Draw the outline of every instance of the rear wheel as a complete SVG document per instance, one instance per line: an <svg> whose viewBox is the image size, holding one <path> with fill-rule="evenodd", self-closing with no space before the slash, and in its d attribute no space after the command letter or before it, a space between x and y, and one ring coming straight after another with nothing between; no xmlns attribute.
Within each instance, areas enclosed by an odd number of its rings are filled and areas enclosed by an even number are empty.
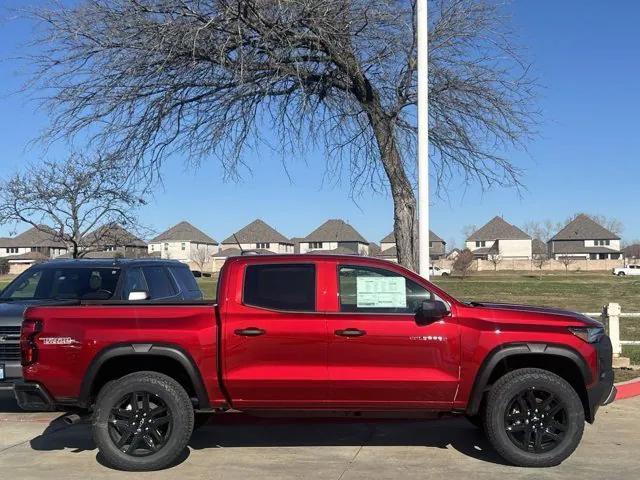
<svg viewBox="0 0 640 480"><path fill-rule="evenodd" d="M579 444L583 433L585 417L582 402L572 386L562 378L548 371L537 369L521 369L506 374L494 384L488 395L485 416L485 426L487 437L498 453L509 462L519 466L532 467L547 467L557 465L570 456Z"/></svg>
<svg viewBox="0 0 640 480"><path fill-rule="evenodd" d="M193 408L189 396L180 384L168 376L154 372L138 372L126 376L109 384L109 389L103 388L97 398L93 424L93 433L94 439L106 464L114 468L131 471L145 471L162 469L174 463L186 447L192 433L194 422Z"/></svg>

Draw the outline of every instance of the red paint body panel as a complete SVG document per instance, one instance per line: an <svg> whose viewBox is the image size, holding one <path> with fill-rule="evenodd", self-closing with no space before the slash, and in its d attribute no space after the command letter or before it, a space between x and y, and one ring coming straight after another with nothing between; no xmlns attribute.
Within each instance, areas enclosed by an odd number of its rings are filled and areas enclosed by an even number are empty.
<svg viewBox="0 0 640 480"><path fill-rule="evenodd" d="M212 406L229 405L239 409L302 409L387 410L420 409L439 410L464 409L469 401L478 372L490 352L512 343L535 343L558 344L572 349L584 358L595 380L598 376L597 352L594 347L569 332L568 327L585 326L586 318L569 312L513 306L471 306L457 301L434 285L396 264L367 257L317 255L238 256L227 260L219 278L217 317L216 307L209 305L94 305L30 308L25 316L41 320L44 328L37 338L39 353L38 362L24 369L24 379L41 383L57 399L77 398L86 372L96 355L112 345L139 343L174 345L187 353L200 371ZM338 269L341 264L383 268L413 280L446 301L452 312L440 322L419 326L412 315L339 312ZM316 311L309 313L277 311L245 305L242 300L245 266L263 263L314 263L316 267ZM335 330L356 328L367 332L363 337L348 338L337 336ZM68 337L77 342L70 345L44 345L42 338ZM235 331L252 327L264 330L264 335L253 337L238 336Z"/></svg>

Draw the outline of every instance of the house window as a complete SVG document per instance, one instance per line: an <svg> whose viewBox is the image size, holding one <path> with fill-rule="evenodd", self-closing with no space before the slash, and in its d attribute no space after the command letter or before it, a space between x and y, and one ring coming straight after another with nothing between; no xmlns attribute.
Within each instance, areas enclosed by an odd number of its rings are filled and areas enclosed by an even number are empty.
<svg viewBox="0 0 640 480"><path fill-rule="evenodd" d="M323 247L323 242L310 242L309 244L309 248L314 249L322 249Z"/></svg>
<svg viewBox="0 0 640 480"><path fill-rule="evenodd" d="M152 243L151 248L152 253L154 250L154 246Z"/></svg>
<svg viewBox="0 0 640 480"><path fill-rule="evenodd" d="M18 248L16 247L9 247L11 248L6 248L6 253L18 253Z"/></svg>
<svg viewBox="0 0 640 480"><path fill-rule="evenodd" d="M186 250L186 243L181 243L181 250L184 251Z"/></svg>
<svg viewBox="0 0 640 480"><path fill-rule="evenodd" d="M594 242L596 246L609 246L610 244L610 240L595 240L595 242Z"/></svg>
<svg viewBox="0 0 640 480"><path fill-rule="evenodd" d="M164 250L167 251L168 251L169 247L169 245L170 244L166 243L164 245Z"/></svg>
<svg viewBox="0 0 640 480"><path fill-rule="evenodd" d="M256 248L259 249L269 249L270 247L270 243L256 243Z"/></svg>
<svg viewBox="0 0 640 480"><path fill-rule="evenodd" d="M429 248L433 248L434 245L433 244L435 243L430 241L429 244Z"/></svg>
<svg viewBox="0 0 640 480"><path fill-rule="evenodd" d="M486 241L476 241L475 244L476 248L485 247L486 245Z"/></svg>

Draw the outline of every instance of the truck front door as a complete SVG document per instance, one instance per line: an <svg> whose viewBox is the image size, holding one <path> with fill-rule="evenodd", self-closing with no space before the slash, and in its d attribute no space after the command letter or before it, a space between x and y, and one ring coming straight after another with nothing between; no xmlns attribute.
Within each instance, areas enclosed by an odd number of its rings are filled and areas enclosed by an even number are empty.
<svg viewBox="0 0 640 480"><path fill-rule="evenodd" d="M318 312L316 295L317 271L315 263L256 263L236 265L235 288L230 289L232 297L223 302L222 318L223 338L223 376L226 388L235 406L239 408L289 408L320 407L327 398L328 388L327 355L328 338L325 315Z"/></svg>
<svg viewBox="0 0 640 480"><path fill-rule="evenodd" d="M344 264L338 265L337 278L338 302L335 313L328 315L328 329L330 338L328 358L330 383L329 404L338 407L382 409L415 408L451 408L459 380L460 341L458 324L451 315L428 325L420 325L416 318L416 312L424 300L433 299L434 295L428 289L399 273L382 268Z"/></svg>

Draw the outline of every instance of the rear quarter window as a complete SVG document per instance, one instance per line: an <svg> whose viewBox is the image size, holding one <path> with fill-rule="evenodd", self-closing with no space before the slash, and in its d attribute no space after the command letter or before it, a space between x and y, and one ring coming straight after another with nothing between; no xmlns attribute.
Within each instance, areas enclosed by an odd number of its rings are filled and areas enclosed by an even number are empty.
<svg viewBox="0 0 640 480"><path fill-rule="evenodd" d="M178 283L178 284L183 290L192 291L200 291L200 290L193 274L188 267L170 267L169 269Z"/></svg>
<svg viewBox="0 0 640 480"><path fill-rule="evenodd" d="M265 264L263 265L250 265L246 267L245 274L243 296L243 301L245 305L288 311L316 311L316 279L315 264Z"/></svg>
<svg viewBox="0 0 640 480"><path fill-rule="evenodd" d="M150 267L143 267L143 272L148 286L151 299L160 299L175 296L177 292L167 269L161 266L154 266Z"/></svg>

